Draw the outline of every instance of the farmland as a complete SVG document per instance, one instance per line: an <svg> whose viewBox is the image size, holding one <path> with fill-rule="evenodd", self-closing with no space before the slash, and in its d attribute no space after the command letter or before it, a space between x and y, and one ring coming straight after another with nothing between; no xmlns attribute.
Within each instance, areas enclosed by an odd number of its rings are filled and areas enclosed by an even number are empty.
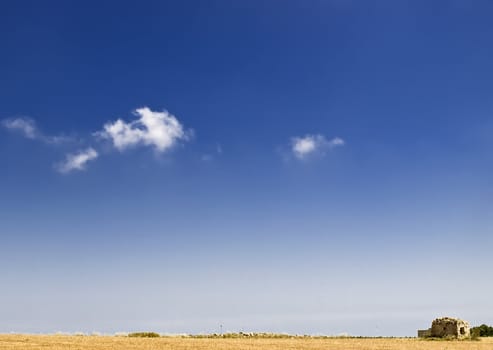
<svg viewBox="0 0 493 350"><path fill-rule="evenodd" d="M120 336L86 336L64 335L22 335L6 334L0 336L0 350L25 350L34 349L57 350L65 349L74 350L117 350L121 349L138 350L159 350L163 349L172 350L254 350L320 350L324 349L337 350L389 350L393 349L406 350L489 350L493 348L493 338L483 338L478 341L430 341L411 338L318 338L312 337L276 338L203 338L173 337L147 338L135 338Z"/></svg>

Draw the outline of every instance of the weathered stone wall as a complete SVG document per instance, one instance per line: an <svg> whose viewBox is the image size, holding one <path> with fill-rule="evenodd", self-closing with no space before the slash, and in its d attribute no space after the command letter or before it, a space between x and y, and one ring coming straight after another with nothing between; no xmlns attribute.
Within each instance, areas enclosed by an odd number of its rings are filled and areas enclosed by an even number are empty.
<svg viewBox="0 0 493 350"><path fill-rule="evenodd" d="M464 338L470 336L470 328L468 323L462 320L454 318L445 317L443 318L439 318L434 320L431 327L430 332L432 337L449 337Z"/></svg>
<svg viewBox="0 0 493 350"><path fill-rule="evenodd" d="M431 335L431 329L428 329L424 330L418 330L417 332L417 336L420 338L430 337Z"/></svg>

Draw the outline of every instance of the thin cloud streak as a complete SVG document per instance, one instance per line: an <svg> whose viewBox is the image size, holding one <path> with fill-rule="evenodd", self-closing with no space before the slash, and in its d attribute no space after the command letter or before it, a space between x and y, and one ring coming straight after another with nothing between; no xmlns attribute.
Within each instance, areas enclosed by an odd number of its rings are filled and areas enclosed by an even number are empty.
<svg viewBox="0 0 493 350"><path fill-rule="evenodd" d="M36 125L35 121L33 119L26 117L19 117L15 118L9 118L2 121L2 126L12 131L21 133L25 137L31 139L36 139L39 135Z"/></svg>
<svg viewBox="0 0 493 350"><path fill-rule="evenodd" d="M31 118L27 117L16 117L14 118L9 118L2 120L1 125L5 128L13 132L19 133L25 138L38 141L49 144L58 144L74 140L70 137L60 135L56 136L46 135L38 128L35 120Z"/></svg>
<svg viewBox="0 0 493 350"><path fill-rule="evenodd" d="M85 170L88 162L96 159L99 155L97 151L91 147L73 154L68 154L64 162L57 164L56 168L60 173L65 174L69 173L76 170L80 171Z"/></svg>

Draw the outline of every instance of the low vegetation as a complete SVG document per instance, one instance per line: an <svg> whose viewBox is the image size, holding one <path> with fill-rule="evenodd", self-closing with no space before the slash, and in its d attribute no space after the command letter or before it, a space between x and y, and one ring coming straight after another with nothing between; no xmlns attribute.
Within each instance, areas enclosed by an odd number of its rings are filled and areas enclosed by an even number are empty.
<svg viewBox="0 0 493 350"><path fill-rule="evenodd" d="M474 337L493 337L493 327L489 326L485 324L479 325L481 326L471 328L471 335Z"/></svg>
<svg viewBox="0 0 493 350"><path fill-rule="evenodd" d="M426 341L444 341L467 342L472 340L476 341L480 339L479 337L474 337L472 334L470 337L460 338L455 337L457 336L453 336L447 335L449 336L439 337L432 337L430 336L419 338L419 340Z"/></svg>
<svg viewBox="0 0 493 350"><path fill-rule="evenodd" d="M129 332L128 337L141 338L156 338L160 337L160 334L153 332L133 332L135 333L130 333Z"/></svg>

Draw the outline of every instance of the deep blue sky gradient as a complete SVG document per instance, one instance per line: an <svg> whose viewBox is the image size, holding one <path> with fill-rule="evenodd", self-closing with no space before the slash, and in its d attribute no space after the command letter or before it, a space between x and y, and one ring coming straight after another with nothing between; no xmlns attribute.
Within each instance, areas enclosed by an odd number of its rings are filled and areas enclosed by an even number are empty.
<svg viewBox="0 0 493 350"><path fill-rule="evenodd" d="M490 279L493 217L492 213L493 87L493 3L486 1L269 1L7 1L0 4L0 119L22 116L32 117L45 135L70 135L78 141L53 146L0 129L0 268L2 277L0 305L0 332L102 331L217 332L221 323L226 330L337 334L343 332L366 335L411 335L440 315L460 316L474 323L493 323ZM111 119L132 120L131 110L144 106L171 112L188 129L194 129L193 139L160 156L145 147L119 152L102 145L91 136ZM310 134L340 137L347 143L318 158L301 162L289 156L291 138ZM101 156L84 171L61 175L53 167L65 154L90 145L100 147Z"/></svg>

